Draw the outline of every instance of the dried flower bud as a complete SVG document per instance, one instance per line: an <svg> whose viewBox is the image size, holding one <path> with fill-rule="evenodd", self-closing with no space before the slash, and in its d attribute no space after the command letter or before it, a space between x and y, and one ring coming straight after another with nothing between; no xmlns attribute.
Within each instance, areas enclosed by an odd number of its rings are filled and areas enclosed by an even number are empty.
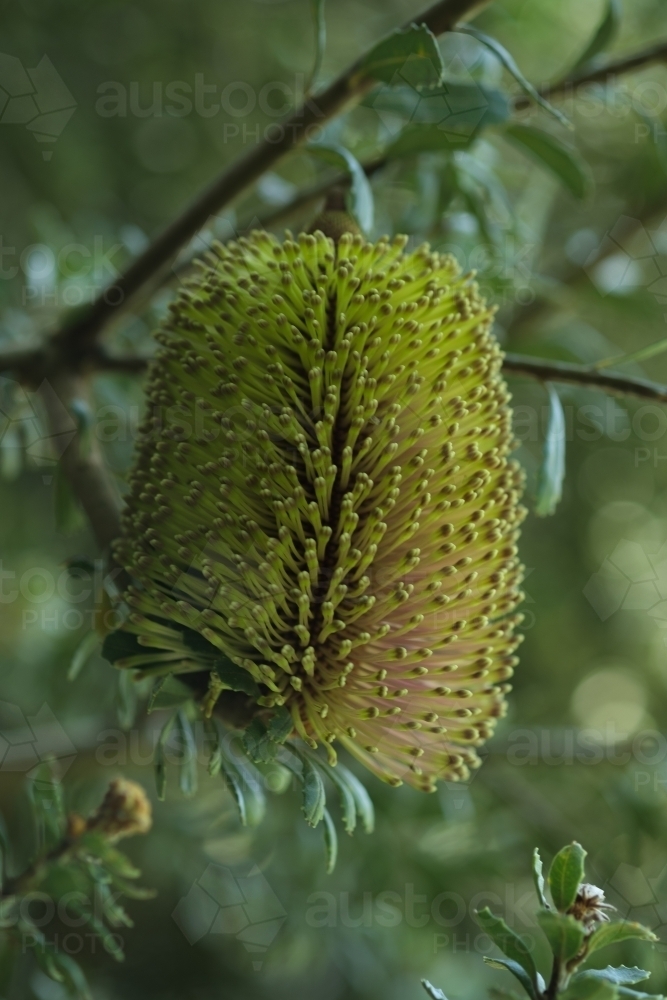
<svg viewBox="0 0 667 1000"><path fill-rule="evenodd" d="M293 731L314 747L322 742L334 764L336 740L387 782L434 791L436 779L463 779L480 762L475 750L492 732L513 667L521 570L515 545L521 518L521 471L507 456L512 446L508 392L499 374L502 355L491 333L492 312L452 257L421 248L404 254L406 236L371 244L347 232L336 243L319 232L280 242L260 231L225 247L218 244L172 306L148 383L148 408L131 482L118 557L135 582L125 596L131 612L122 630L137 639L114 657L120 666L161 674L215 669L221 657L242 669L257 712L268 719L278 708L291 714Z"/></svg>
<svg viewBox="0 0 667 1000"><path fill-rule="evenodd" d="M105 797L96 812L90 816L86 824L86 829L90 832L97 832L112 841L125 837L149 832L152 824L152 811L150 802L142 786L130 780L119 778L111 781Z"/></svg>
<svg viewBox="0 0 667 1000"><path fill-rule="evenodd" d="M615 911L615 907L605 901L605 895L603 890L591 884L582 883L579 888L574 902L567 912L576 919L585 925L588 930L593 930L597 924L611 919L605 911Z"/></svg>

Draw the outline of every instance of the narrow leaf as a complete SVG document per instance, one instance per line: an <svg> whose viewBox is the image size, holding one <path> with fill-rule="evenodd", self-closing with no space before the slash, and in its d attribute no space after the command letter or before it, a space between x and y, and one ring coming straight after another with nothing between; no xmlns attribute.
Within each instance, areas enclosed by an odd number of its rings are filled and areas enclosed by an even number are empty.
<svg viewBox="0 0 667 1000"><path fill-rule="evenodd" d="M398 29L382 40L363 58L358 71L360 75L388 83L409 83L417 90L438 85L442 80L444 72L444 65L435 35L424 25L413 24L405 29Z"/></svg>
<svg viewBox="0 0 667 1000"><path fill-rule="evenodd" d="M218 769L222 776L228 789L231 793L234 799L239 814L239 818L242 826L248 826L248 818L244 791L237 770L229 760L221 753Z"/></svg>
<svg viewBox="0 0 667 1000"><path fill-rule="evenodd" d="M302 809L307 823L314 827L323 819L326 801L326 793L322 779L317 768L307 756L299 755L302 763L303 799Z"/></svg>
<svg viewBox="0 0 667 1000"><path fill-rule="evenodd" d="M546 898L545 889L545 881L543 875L543 864L539 853L539 849L536 847L533 853L532 867L533 879L540 904L544 909L549 910L550 906Z"/></svg>
<svg viewBox="0 0 667 1000"><path fill-rule="evenodd" d="M584 926L572 916L541 909L537 916L538 922L548 941L554 955L563 965L579 953L584 940Z"/></svg>
<svg viewBox="0 0 667 1000"><path fill-rule="evenodd" d="M431 1000L447 1000L447 998L443 991L435 987L426 979L422 979L421 982L424 989Z"/></svg>
<svg viewBox="0 0 667 1000"><path fill-rule="evenodd" d="M667 337L629 354L619 355L596 362L592 367L597 370L629 363L638 363L649 359L667 350Z"/></svg>
<svg viewBox="0 0 667 1000"><path fill-rule="evenodd" d="M621 0L607 0L604 16L589 43L578 59L573 69L581 69L589 63L600 53L606 50L615 38L621 23L622 11Z"/></svg>
<svg viewBox="0 0 667 1000"><path fill-rule="evenodd" d="M235 749L231 754L233 767L240 777L241 785L245 802L245 812L247 825L251 827L258 826L263 820L266 810L266 800L262 776L243 753L240 741L235 743ZM229 761L231 755L227 754L225 758Z"/></svg>
<svg viewBox="0 0 667 1000"><path fill-rule="evenodd" d="M332 873L336 864L338 849L338 841L336 828L328 810L324 807L323 814L324 825L323 828L326 862L326 870L328 874Z"/></svg>
<svg viewBox="0 0 667 1000"><path fill-rule="evenodd" d="M155 774L157 794L159 800L164 800L166 792L166 771L165 748L168 739L176 720L173 714L167 721L162 729L156 745L154 759Z"/></svg>
<svg viewBox="0 0 667 1000"><path fill-rule="evenodd" d="M360 780L349 770L340 763L336 765L336 772L344 782L354 799L356 810L365 832L369 834L373 832L374 826L374 807L366 788Z"/></svg>
<svg viewBox="0 0 667 1000"><path fill-rule="evenodd" d="M566 440L564 411L557 392L553 385L547 383L550 407L543 452L542 464L539 471L536 495L535 512L537 516L548 516L553 514L561 498L565 469Z"/></svg>
<svg viewBox="0 0 667 1000"><path fill-rule="evenodd" d="M545 99L529 81L523 75L511 54L494 38L467 24L458 24L455 30L470 35L493 52L506 69L514 78L527 95L569 129L573 128L572 124L567 117Z"/></svg>
<svg viewBox="0 0 667 1000"><path fill-rule="evenodd" d="M618 985L631 985L645 980L650 977L650 972L634 967L631 968L623 966L617 967L608 966L603 969L596 969L586 970L578 974L575 978L579 978L583 977L604 979L609 981Z"/></svg>
<svg viewBox="0 0 667 1000"><path fill-rule="evenodd" d="M555 905L558 911L566 912L575 901L578 889L583 880L584 874L584 860L586 856L586 852L576 841L560 850L554 858L551 865L548 878L550 892Z"/></svg>
<svg viewBox="0 0 667 1000"><path fill-rule="evenodd" d="M532 985L534 994L536 988L537 972L532 955L523 940L507 925L503 919L496 916L486 907L477 913L478 920L483 929L502 952L511 960L518 963L526 973Z"/></svg>
<svg viewBox="0 0 667 1000"><path fill-rule="evenodd" d="M357 808L355 799L345 774L341 772L341 766L332 767L325 761L318 758L316 762L336 787L339 793L344 830L351 835L356 828L357 814Z"/></svg>
<svg viewBox="0 0 667 1000"><path fill-rule="evenodd" d="M270 720L267 727L267 733L270 739L276 743L283 744L290 735L294 728L294 722L291 713L286 707L283 706L276 709L275 713Z"/></svg>
<svg viewBox="0 0 667 1000"><path fill-rule="evenodd" d="M588 953L590 954L608 945L617 943L621 941L634 938L652 942L657 940L656 935L648 928L636 922L617 922L615 923L606 923L599 927L589 938Z"/></svg>
<svg viewBox="0 0 667 1000"><path fill-rule="evenodd" d="M179 750L179 783L181 791L185 796L190 797L196 793L198 784L197 763L197 750L194 735L189 721L183 710L178 710L176 718L177 725L181 740Z"/></svg>
<svg viewBox="0 0 667 1000"><path fill-rule="evenodd" d="M559 179L575 198L582 199L589 193L592 187L592 177L590 169L578 152L568 147L552 134L532 126L519 124L509 124L502 134L521 147L523 151L528 151L533 159L546 168Z"/></svg>
<svg viewBox="0 0 667 1000"><path fill-rule="evenodd" d="M374 210L374 204L373 195L370 183L362 166L353 154L342 145L335 143L318 143L307 146L308 152L347 172L351 181L348 203L348 209L364 232L368 233L373 226Z"/></svg>
<svg viewBox="0 0 667 1000"><path fill-rule="evenodd" d="M72 658L67 674L67 680L71 682L75 680L94 652L99 644L99 636L94 630L87 633L77 647Z"/></svg>
<svg viewBox="0 0 667 1000"><path fill-rule="evenodd" d="M536 997L536 991L530 977L522 966L517 962L511 959L501 959L484 956L484 962L492 968L503 969L510 972L520 983L531 999Z"/></svg>
<svg viewBox="0 0 667 1000"><path fill-rule="evenodd" d="M309 84L307 88L307 92L311 92L315 86L320 73L326 47L327 33L326 29L325 8L325 0L311 0L311 7L315 32L315 55L314 64Z"/></svg>

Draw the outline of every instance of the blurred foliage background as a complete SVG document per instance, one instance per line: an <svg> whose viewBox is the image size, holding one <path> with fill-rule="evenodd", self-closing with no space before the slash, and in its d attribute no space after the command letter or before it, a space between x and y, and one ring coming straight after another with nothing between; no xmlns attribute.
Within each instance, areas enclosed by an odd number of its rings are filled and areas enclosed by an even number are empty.
<svg viewBox="0 0 667 1000"><path fill-rule="evenodd" d="M548 521L528 516L521 542L527 573L523 648L508 712L470 785L443 785L435 796L369 783L377 814L376 833L342 838L336 871L325 874L320 833L302 823L296 790L270 791L263 823L243 829L223 783L201 773L198 794L184 799L170 770L168 800L155 804L155 829L127 848L157 896L128 906L136 926L121 931L127 959L120 965L84 936L69 941L98 998L320 998L324 1000L411 1000L421 995L421 975L442 986L451 1000L479 997L497 977L480 960L485 947L472 910L488 902L522 933L533 933L528 854L537 843L548 857L574 836L589 850L589 875L620 909L667 936L667 412L656 405L560 385L567 423L567 472L562 503ZM302 93L314 63L314 28L307 0L178 3L23 1L4 8L0 88L7 92L17 64L33 68L47 55L71 99L59 91L55 108L74 108L49 142L24 119L0 121L0 184L3 194L0 275L0 348L29 343L67 309L89 299L224 166L255 141ZM575 125L571 132L535 105L514 110L511 121L542 128L584 161L593 183L583 200L503 133L518 86L491 52L459 32L440 39L448 81L480 96L464 107L464 122L479 111L480 128L439 150L396 156L374 175L375 233L402 232L456 254L499 307L496 333L510 351L585 363L627 354L667 337L667 68L660 62L554 99ZM40 757L59 756L68 805L83 813L97 802L110 777L122 773L153 789L151 750L160 721L119 684L117 673L95 652L74 683L66 679L70 663L100 608L100 590L67 576L66 559L96 556L91 537L40 446L35 393L2 378L0 657L2 673L0 799L20 870L34 851L25 779ZM537 85L561 78L575 65L605 13L601 2L496 0L474 22L509 50L525 75ZM415 0L333 0L325 7L328 37L320 79L327 80L389 30L421 11ZM209 231L225 238L327 176L328 165L302 151L292 154L241 199L210 222ZM139 376L101 374L95 378L95 430L120 484L129 465L142 399ZM331 123L326 135L366 161L376 156L426 110L405 109L388 88L378 88L358 107ZM512 376L520 457L533 495L549 409L543 385ZM660 0L626 0L608 55L632 52L667 37L667 16ZM107 336L115 350L145 355L176 283L173 279L117 322ZM26 958L15 970L6 996L57 1000L65 994ZM667 356L616 367L667 383ZM651 955L654 991L667 988L667 947L658 946ZM295 230L312 220L311 206L285 221ZM618 954L629 966L639 959L629 944Z"/></svg>

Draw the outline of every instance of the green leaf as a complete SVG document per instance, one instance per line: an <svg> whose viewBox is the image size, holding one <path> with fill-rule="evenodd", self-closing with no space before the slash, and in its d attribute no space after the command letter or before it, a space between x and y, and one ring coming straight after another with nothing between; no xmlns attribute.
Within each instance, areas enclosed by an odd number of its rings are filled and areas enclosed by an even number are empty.
<svg viewBox="0 0 667 1000"><path fill-rule="evenodd" d="M482 928L497 946L508 958L517 963L525 971L532 986L534 995L536 991L537 972L532 955L523 940L512 930L508 926L503 919L493 915L487 906L482 910L477 912L477 917Z"/></svg>
<svg viewBox="0 0 667 1000"><path fill-rule="evenodd" d="M565 418L563 408L556 389L551 384L547 383L550 407L543 450L543 457L538 476L535 507L535 515L542 517L552 515L561 499L565 472L566 438ZM556 904L558 909L562 908Z"/></svg>
<svg viewBox="0 0 667 1000"><path fill-rule="evenodd" d="M99 645L99 636L94 630L87 633L83 638L77 647L72 658L67 674L67 680L71 682L75 680L92 655Z"/></svg>
<svg viewBox="0 0 667 1000"><path fill-rule="evenodd" d="M533 159L546 168L559 179L575 198L582 199L589 193L592 187L592 176L588 165L578 152L569 148L552 134L529 125L511 124L501 133L523 149L528 151Z"/></svg>
<svg viewBox="0 0 667 1000"><path fill-rule="evenodd" d="M107 659L111 664L115 664L119 660L138 655L146 654L147 650L146 647L139 645L137 636L124 630L120 629L106 635L103 642L101 652L103 657Z"/></svg>
<svg viewBox="0 0 667 1000"><path fill-rule="evenodd" d="M307 146L307 151L344 171L349 175L351 183L347 207L365 234L373 227L374 209L373 195L370 183L362 166L349 150L337 143L315 143Z"/></svg>
<svg viewBox="0 0 667 1000"><path fill-rule="evenodd" d="M258 685L251 675L249 671L244 668L237 665L227 658L220 655L215 658L214 667L217 674L227 689L244 693L252 697L259 697L260 690Z"/></svg>
<svg viewBox="0 0 667 1000"><path fill-rule="evenodd" d="M596 362L592 367L597 370L629 363L638 363L649 359L667 350L667 337L629 354L615 356Z"/></svg>
<svg viewBox="0 0 667 1000"><path fill-rule="evenodd" d="M326 803L326 794L323 782L318 769L308 756L295 748L295 752L301 761L302 767L301 778L303 786L303 798L302 809L307 823L314 827L322 820Z"/></svg>
<svg viewBox="0 0 667 1000"><path fill-rule="evenodd" d="M165 749L168 738L177 718L173 714L167 721L162 729L156 745L154 759L155 774L157 794L159 800L164 800L166 792L166 770Z"/></svg>
<svg viewBox="0 0 667 1000"><path fill-rule="evenodd" d="M588 943L588 951L589 955L602 948L621 941L634 938L651 942L658 940L655 934L648 928L636 922L603 923L591 936Z"/></svg>
<svg viewBox="0 0 667 1000"><path fill-rule="evenodd" d="M349 769L339 763L335 766L337 774L350 792L353 797L357 813L365 832L369 834L374 831L374 807L366 788L363 784Z"/></svg>
<svg viewBox="0 0 667 1000"><path fill-rule="evenodd" d="M197 760L197 751L195 738L189 721L184 711L180 709L176 714L176 724L181 738L178 755L179 759L179 785L182 792L185 796L190 797L196 793L198 785Z"/></svg>
<svg viewBox="0 0 667 1000"><path fill-rule="evenodd" d="M243 732L242 741L243 746L251 760L256 763L268 763L276 754L278 747L277 743L270 739L265 725L259 718L255 718Z"/></svg>
<svg viewBox="0 0 667 1000"><path fill-rule="evenodd" d="M138 706L138 695L135 677L130 670L123 670L118 673L116 693L116 711L120 727L126 730L131 727L135 719Z"/></svg>
<svg viewBox="0 0 667 1000"><path fill-rule="evenodd" d="M327 35L325 13L325 0L311 0L311 7L315 32L315 57L313 69L307 90L308 93L314 88L320 73L326 47Z"/></svg>
<svg viewBox="0 0 667 1000"><path fill-rule="evenodd" d="M47 953L50 958L44 969L54 979L62 984L71 998L75 1000L92 1000L92 996L85 976L82 969L72 957L59 951Z"/></svg>
<svg viewBox="0 0 667 1000"><path fill-rule="evenodd" d="M544 909L549 910L550 906L546 898L545 889L545 881L543 875L543 864L539 853L539 849L536 847L533 852L532 865L532 871L534 883L540 904Z"/></svg>
<svg viewBox="0 0 667 1000"><path fill-rule="evenodd" d="M29 796L32 804L37 836L38 850L40 854L47 852L61 840L64 834L66 823L66 816L62 786L53 773L49 762L45 762L38 767L32 776L28 788Z"/></svg>
<svg viewBox="0 0 667 1000"><path fill-rule="evenodd" d="M555 117L558 121L569 129L573 128L570 120L545 99L529 81L524 77L515 61L508 51L494 38L467 24L458 24L454 31L466 33L491 50L527 95L541 107Z"/></svg>
<svg viewBox="0 0 667 1000"><path fill-rule="evenodd" d="M447 998L443 991L435 987L426 979L422 979L421 983L428 996L433 1000L447 1000Z"/></svg>
<svg viewBox="0 0 667 1000"><path fill-rule="evenodd" d="M595 33L572 69L581 69L588 64L601 52L605 51L614 39L620 26L622 15L622 9L621 0L607 0L605 13Z"/></svg>
<svg viewBox="0 0 667 1000"><path fill-rule="evenodd" d="M358 72L361 76L368 77L387 83L403 83L407 82L417 90L438 85L443 77L444 65L435 35L424 25L413 24L407 28L396 30L381 41L368 53L364 56L358 67Z"/></svg>
<svg viewBox="0 0 667 1000"><path fill-rule="evenodd" d="M601 979L587 978L583 978L575 977L571 982L565 992L560 994L560 1000L617 1000L618 996L618 987L611 983Z"/></svg>
<svg viewBox="0 0 667 1000"><path fill-rule="evenodd" d="M227 787L234 799L239 814L239 818L242 826L248 826L248 818L244 791L238 773L232 764L222 755L219 769Z"/></svg>
<svg viewBox="0 0 667 1000"><path fill-rule="evenodd" d="M337 788L339 795L344 829L348 834L352 834L356 828L357 812L355 797L347 780L347 775L341 772L341 765L332 766L320 758L313 755L315 762Z"/></svg>
<svg viewBox="0 0 667 1000"><path fill-rule="evenodd" d="M253 766L246 756L242 752L242 745L240 741L235 741L235 746L239 748L232 753L233 760L231 762L235 770L240 777L245 803L246 822L249 827L259 826L264 817L266 809L266 799L263 786L263 777ZM229 754L225 757L229 761Z"/></svg>
<svg viewBox="0 0 667 1000"><path fill-rule="evenodd" d="M508 971L518 980L529 996L535 1000L537 995L535 987L530 977L522 966L517 962L511 959L501 959L484 956L484 962L492 968L501 969Z"/></svg>
<svg viewBox="0 0 667 1000"><path fill-rule="evenodd" d="M576 979L583 977L604 979L618 985L631 985L645 980L650 977L650 972L634 967L631 968L623 966L617 967L608 966L603 969L598 969L586 970L577 974Z"/></svg>
<svg viewBox="0 0 667 1000"><path fill-rule="evenodd" d="M338 841L336 828L328 810L324 807L323 814L324 825L323 828L326 862L326 870L327 874L331 874L335 868L338 850Z"/></svg>
<svg viewBox="0 0 667 1000"><path fill-rule="evenodd" d="M188 688L174 676L169 676L158 679L150 697L147 710L148 714L156 711L180 706L185 704L192 699L192 690Z"/></svg>
<svg viewBox="0 0 667 1000"><path fill-rule="evenodd" d="M555 913L549 910L540 910L537 915L538 922L548 941L554 955L563 965L579 953L584 939L584 926L573 917L560 913Z"/></svg>
<svg viewBox="0 0 667 1000"><path fill-rule="evenodd" d="M270 739L276 743L283 744L290 735L294 728L294 721L290 711L284 706L278 707L270 720L267 727L267 733Z"/></svg>
<svg viewBox="0 0 667 1000"><path fill-rule="evenodd" d="M575 901L578 889L583 880L584 874L584 860L586 856L586 852L576 841L560 850L552 862L548 877L549 887L554 904L559 912L566 912Z"/></svg>

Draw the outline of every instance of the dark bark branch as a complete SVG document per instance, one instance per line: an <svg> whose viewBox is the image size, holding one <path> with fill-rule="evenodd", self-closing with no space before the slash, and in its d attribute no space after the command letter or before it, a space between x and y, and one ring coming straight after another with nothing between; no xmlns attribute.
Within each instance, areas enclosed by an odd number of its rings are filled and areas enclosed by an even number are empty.
<svg viewBox="0 0 667 1000"><path fill-rule="evenodd" d="M503 372L511 374L521 374L538 380L583 385L617 395L627 395L650 400L663 404L667 403L667 386L641 378L628 376L562 361L557 361L511 353L506 355L503 364Z"/></svg>

